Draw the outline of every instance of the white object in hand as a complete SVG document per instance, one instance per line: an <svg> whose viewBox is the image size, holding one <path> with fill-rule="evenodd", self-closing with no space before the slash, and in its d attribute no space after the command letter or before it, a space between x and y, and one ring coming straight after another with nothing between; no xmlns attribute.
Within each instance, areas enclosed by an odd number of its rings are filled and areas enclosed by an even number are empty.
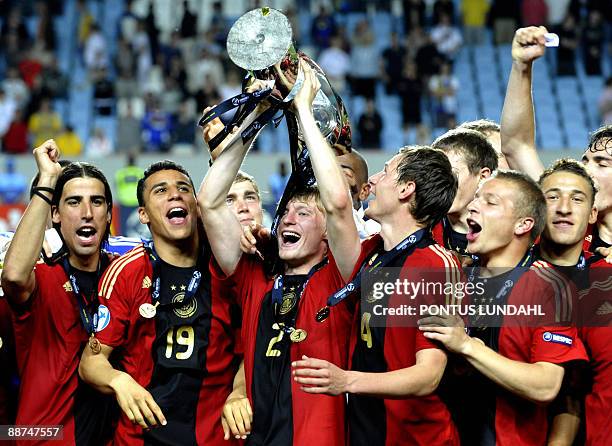
<svg viewBox="0 0 612 446"><path fill-rule="evenodd" d="M545 46L548 47L558 47L559 45L559 37L557 34L553 33L547 33L544 35L545 39Z"/></svg>

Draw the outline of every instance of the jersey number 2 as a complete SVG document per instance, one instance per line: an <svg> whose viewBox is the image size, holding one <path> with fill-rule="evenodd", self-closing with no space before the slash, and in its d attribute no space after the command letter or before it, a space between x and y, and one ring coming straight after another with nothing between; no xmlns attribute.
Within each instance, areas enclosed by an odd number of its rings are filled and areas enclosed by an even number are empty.
<svg viewBox="0 0 612 446"><path fill-rule="evenodd" d="M177 346L176 359L181 360L186 360L192 355L194 348L194 343L195 339L193 327L189 326L180 326L175 328L170 329L167 334L167 342L165 354L166 358L171 358L174 349L175 341ZM187 348L179 352L179 346L184 346Z"/></svg>

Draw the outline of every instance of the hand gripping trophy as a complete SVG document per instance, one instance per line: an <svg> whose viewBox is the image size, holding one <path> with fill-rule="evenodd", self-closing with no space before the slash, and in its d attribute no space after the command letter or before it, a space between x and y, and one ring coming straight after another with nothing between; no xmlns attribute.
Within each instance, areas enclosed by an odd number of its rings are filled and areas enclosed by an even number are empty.
<svg viewBox="0 0 612 446"><path fill-rule="evenodd" d="M215 118L233 109L238 108L233 118L208 144L213 160L219 153L220 143L254 111L259 103L265 100L270 105L240 134L244 142L248 141L271 121L277 127L284 117L288 125L292 169L292 173L282 198L278 205L272 228L275 233L280 217L278 209L283 209L295 190L305 185L312 186L315 180L308 154L296 117L289 106L302 85L304 77L299 67L299 59L309 64L315 73L321 86L313 102L313 113L319 129L332 148L340 155L351 152L351 129L346 110L341 99L334 91L321 68L305 54L295 49L292 40L293 33L288 18L278 10L270 8L258 8L246 13L235 22L228 34L227 48L230 59L248 73L243 82L243 93L222 102L207 112L200 120L199 125L204 126ZM264 81L267 87L250 93L246 88L256 80Z"/></svg>

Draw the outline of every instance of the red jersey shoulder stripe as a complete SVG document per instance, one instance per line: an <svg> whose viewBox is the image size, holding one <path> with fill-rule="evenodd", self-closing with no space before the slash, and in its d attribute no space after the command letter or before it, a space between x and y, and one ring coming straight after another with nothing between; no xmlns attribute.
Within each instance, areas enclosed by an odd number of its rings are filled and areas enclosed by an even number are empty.
<svg viewBox="0 0 612 446"><path fill-rule="evenodd" d="M122 256L118 259L112 262L103 278L99 293L99 297L106 296L107 299L110 298L116 280L120 272L131 262L144 256L146 252L144 246L140 246L135 248Z"/></svg>

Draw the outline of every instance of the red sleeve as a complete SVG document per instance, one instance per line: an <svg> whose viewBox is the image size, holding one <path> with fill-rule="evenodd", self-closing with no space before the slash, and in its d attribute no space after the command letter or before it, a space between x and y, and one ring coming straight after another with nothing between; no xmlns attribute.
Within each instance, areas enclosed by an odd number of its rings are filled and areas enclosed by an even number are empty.
<svg viewBox="0 0 612 446"><path fill-rule="evenodd" d="M539 362L550 362L556 364L560 364L575 360L589 360L585 348L578 336L576 327L564 327L554 326L552 327L537 327L533 332L530 354L532 363Z"/></svg>
<svg viewBox="0 0 612 446"><path fill-rule="evenodd" d="M214 258L211 258L209 265L209 270L213 280L219 281L221 286L225 288L231 288L234 292L236 300L240 308L244 308L244 300L248 297L250 288L256 277L263 277L265 281L263 266L259 260L254 255L242 255L232 275L228 276L221 270Z"/></svg>
<svg viewBox="0 0 612 446"><path fill-rule="evenodd" d="M101 286L99 293L100 306L105 305L108 310L108 322L105 327L101 327L100 331L96 335L102 344L115 348L123 345L126 341L131 317L134 311L138 312L138 308L132 308L132 304L139 292L144 291L135 286L139 279L130 276L130 270L122 270L116 275L113 287L103 287L108 275L117 272L111 268L108 268L100 282ZM150 289L143 290L148 293Z"/></svg>

